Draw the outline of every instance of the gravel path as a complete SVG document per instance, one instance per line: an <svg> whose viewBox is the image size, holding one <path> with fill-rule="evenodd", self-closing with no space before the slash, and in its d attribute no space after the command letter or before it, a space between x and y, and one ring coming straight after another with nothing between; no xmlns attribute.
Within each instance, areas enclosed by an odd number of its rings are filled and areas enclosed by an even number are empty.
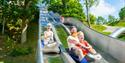
<svg viewBox="0 0 125 63"><path fill-rule="evenodd" d="M102 26L105 26L107 29L102 32L112 32L118 29L119 28L121 27L116 27L104 25Z"/></svg>

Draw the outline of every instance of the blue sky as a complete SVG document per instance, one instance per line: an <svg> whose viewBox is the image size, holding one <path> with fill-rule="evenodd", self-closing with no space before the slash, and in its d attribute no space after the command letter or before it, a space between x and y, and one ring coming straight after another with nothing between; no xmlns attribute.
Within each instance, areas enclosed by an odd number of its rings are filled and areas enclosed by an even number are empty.
<svg viewBox="0 0 125 63"><path fill-rule="evenodd" d="M125 5L125 0L100 0L100 4L99 2L98 6L93 6L90 10L90 12L96 16L103 16L105 18L109 17L108 16L108 15L112 15L116 17L117 18L119 18L119 15L118 15L121 8L123 8Z"/></svg>

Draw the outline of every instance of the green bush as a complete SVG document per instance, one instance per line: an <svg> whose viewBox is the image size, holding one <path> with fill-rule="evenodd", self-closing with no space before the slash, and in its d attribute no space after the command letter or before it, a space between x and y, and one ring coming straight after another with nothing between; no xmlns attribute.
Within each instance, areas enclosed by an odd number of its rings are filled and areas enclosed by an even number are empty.
<svg viewBox="0 0 125 63"><path fill-rule="evenodd" d="M5 36L4 40L4 44L3 44L5 49L5 53L7 53L12 50L15 46L15 44L13 40L8 36Z"/></svg>
<svg viewBox="0 0 125 63"><path fill-rule="evenodd" d="M124 40L125 42L125 35L123 34L118 37L120 40Z"/></svg>
<svg viewBox="0 0 125 63"><path fill-rule="evenodd" d="M27 55L31 53L32 53L32 48L31 47L27 48L23 48L19 47L21 48L15 48L11 51L9 55L14 57L17 56L23 55Z"/></svg>
<svg viewBox="0 0 125 63"><path fill-rule="evenodd" d="M7 52L7 55L15 57L16 56L24 55L28 55L28 54L32 53L32 48L30 46L26 48L24 47L20 47L22 46L16 43L10 38L7 36L6 38L5 36L4 42L5 40L4 45L5 50L4 50L6 54Z"/></svg>

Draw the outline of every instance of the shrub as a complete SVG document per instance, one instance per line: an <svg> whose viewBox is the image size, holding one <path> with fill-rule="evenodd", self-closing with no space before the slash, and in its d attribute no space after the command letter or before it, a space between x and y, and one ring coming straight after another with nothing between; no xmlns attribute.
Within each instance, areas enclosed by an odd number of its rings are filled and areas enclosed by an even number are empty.
<svg viewBox="0 0 125 63"><path fill-rule="evenodd" d="M124 40L125 42L125 35L123 34L118 37L120 40Z"/></svg>
<svg viewBox="0 0 125 63"><path fill-rule="evenodd" d="M15 48L11 51L9 55L14 57L17 56L23 55L27 55L31 53L32 53L32 48L31 47L25 48L20 48L22 47L18 48Z"/></svg>
<svg viewBox="0 0 125 63"><path fill-rule="evenodd" d="M4 41L4 45L3 43L5 50L6 54L7 53L12 50L15 46L15 44L13 40L8 36L5 36Z"/></svg>

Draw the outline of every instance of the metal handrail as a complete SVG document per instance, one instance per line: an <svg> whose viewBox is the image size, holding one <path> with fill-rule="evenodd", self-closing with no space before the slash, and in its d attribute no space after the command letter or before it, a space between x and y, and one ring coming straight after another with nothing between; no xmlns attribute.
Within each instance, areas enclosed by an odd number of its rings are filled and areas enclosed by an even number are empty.
<svg viewBox="0 0 125 63"><path fill-rule="evenodd" d="M42 7L39 7L39 13L40 11L39 18L39 28L38 39L38 45L37 49L38 47L37 52L37 63L44 63L43 54L42 48L43 46L41 40L41 34L42 30L40 29L42 29L41 24L41 19L40 18L42 17L41 14L40 10L41 12Z"/></svg>

